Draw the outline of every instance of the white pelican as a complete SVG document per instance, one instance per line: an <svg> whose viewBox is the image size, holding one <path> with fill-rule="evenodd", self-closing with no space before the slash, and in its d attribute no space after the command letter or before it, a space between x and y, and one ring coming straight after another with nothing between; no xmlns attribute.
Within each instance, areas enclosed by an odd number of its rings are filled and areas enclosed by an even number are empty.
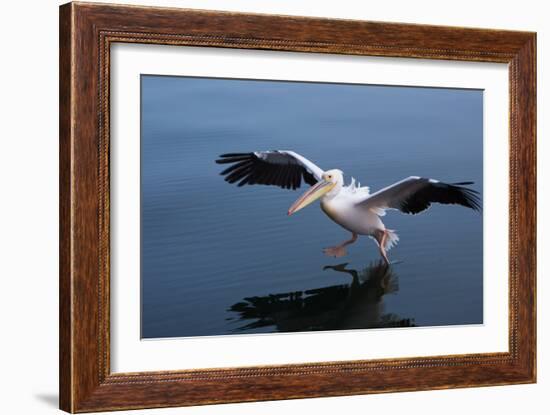
<svg viewBox="0 0 550 415"><path fill-rule="evenodd" d="M238 186L259 184L264 185L272 185L294 190L300 187L302 180L312 186L288 210L289 216L320 198L321 209L327 216L352 234L350 239L336 246L323 249L327 256L341 257L346 255L346 247L356 241L359 235L367 235L377 242L381 256L389 264L386 251L396 244L399 238L395 231L386 228L380 217L385 215L387 209L396 209L408 214L417 214L429 208L431 203L458 204L477 211L481 211L481 202L476 191L462 186L474 184L471 182L464 182L448 184L432 179L413 176L409 177L371 194L368 187L359 187L353 178L348 186L344 185L343 171L336 169L324 171L312 162L292 151L275 150L246 153L237 153L221 154L216 164L232 164L220 173L228 183L238 183Z"/></svg>

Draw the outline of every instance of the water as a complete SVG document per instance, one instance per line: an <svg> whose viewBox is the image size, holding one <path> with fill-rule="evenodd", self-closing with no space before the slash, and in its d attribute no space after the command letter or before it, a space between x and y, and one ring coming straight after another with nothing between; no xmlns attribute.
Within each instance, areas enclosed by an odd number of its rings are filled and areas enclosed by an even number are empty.
<svg viewBox="0 0 550 415"><path fill-rule="evenodd" d="M434 205L424 214L412 216L390 211L383 219L387 227L398 231L401 241L388 255L397 262L389 269L380 264L377 247L368 237L360 237L344 258L324 257L321 249L349 239L349 234L324 215L317 202L289 218L285 212L306 187L294 191L268 186L247 186L240 188L227 184L219 174L222 168L213 161L222 153L288 148L306 156L324 169L340 168L348 184L352 176L374 191L410 175L426 176L449 182L475 180L474 188L482 194L483 93L479 90L354 85L174 77L142 76L141 199L142 338L150 338L388 327L478 324L483 323L482 215L463 207Z"/></svg>

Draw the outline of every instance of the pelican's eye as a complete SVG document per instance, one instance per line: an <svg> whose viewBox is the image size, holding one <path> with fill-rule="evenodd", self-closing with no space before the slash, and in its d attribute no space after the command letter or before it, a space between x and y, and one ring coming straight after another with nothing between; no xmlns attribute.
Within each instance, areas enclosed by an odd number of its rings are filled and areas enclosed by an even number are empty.
<svg viewBox="0 0 550 415"><path fill-rule="evenodd" d="M329 180L332 179L332 175L329 175L327 176Z"/></svg>

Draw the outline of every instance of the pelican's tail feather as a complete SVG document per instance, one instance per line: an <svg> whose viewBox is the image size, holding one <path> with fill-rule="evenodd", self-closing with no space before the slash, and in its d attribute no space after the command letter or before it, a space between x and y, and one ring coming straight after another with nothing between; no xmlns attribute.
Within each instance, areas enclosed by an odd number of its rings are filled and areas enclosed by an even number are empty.
<svg viewBox="0 0 550 415"><path fill-rule="evenodd" d="M399 240L399 236L397 235L396 231L388 229L387 230L387 238L385 244L385 250L387 251L389 250L396 245Z"/></svg>

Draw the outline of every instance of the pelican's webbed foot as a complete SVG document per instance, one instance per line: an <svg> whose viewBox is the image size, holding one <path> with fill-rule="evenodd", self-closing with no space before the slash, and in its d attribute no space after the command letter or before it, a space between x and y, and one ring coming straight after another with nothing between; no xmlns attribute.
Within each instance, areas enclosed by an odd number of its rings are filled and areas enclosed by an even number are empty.
<svg viewBox="0 0 550 415"><path fill-rule="evenodd" d="M333 257L337 257L335 258L346 256L347 254L347 249L343 246L339 245L341 246L328 247L323 249L323 253L328 256Z"/></svg>
<svg viewBox="0 0 550 415"><path fill-rule="evenodd" d="M352 237L348 240L337 246L325 248L323 250L324 254L328 256L335 257L342 257L346 255L347 255L347 253L346 246L351 244L355 242L356 241L358 236L356 233L352 233Z"/></svg>

